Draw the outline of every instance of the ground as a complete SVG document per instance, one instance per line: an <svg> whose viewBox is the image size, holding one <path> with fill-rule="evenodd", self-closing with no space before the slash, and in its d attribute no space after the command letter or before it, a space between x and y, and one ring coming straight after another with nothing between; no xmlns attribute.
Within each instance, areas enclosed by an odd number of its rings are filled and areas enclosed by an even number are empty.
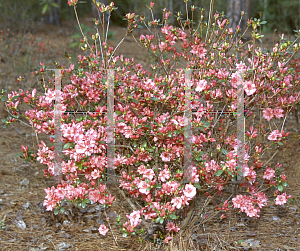
<svg viewBox="0 0 300 251"><path fill-rule="evenodd" d="M123 216L130 211L130 207L118 193L113 207L106 211L107 215L96 206L90 206L85 209L80 209L70 206L66 206L67 210L65 214L54 215L53 212L48 212L43 205L45 194L44 189L55 184L54 180L43 177L43 169L46 167L41 164L28 163L16 156L21 150L21 145L32 146L32 129L22 124L16 124L1 130L0 139L0 249L5 250L142 250L163 250L159 245L155 245L146 239L141 246L136 238L123 238L118 232L118 227L114 225L114 218L117 212ZM277 154L270 162L273 166L279 162L283 164L283 170L286 175L289 186L285 192L293 196L295 202L284 206L276 206L272 198L266 207L262 209L259 219L249 219L243 213L239 214L231 207L227 218L222 220L216 218L200 227L199 225L197 232L193 234L190 240L184 240L200 246L196 250L300 250L300 190L299 186L300 176L300 160L299 156L300 140L296 138L300 131L300 126L295 121L295 117L291 116L286 120L284 129L291 132L291 144ZM40 52L40 58L36 58L35 64L40 61L50 63L53 58L60 57L63 64L66 59L61 56L66 50L72 54L72 49L67 46L74 41L70 37L75 31L71 22L65 22L60 28L42 25L33 30L34 43L45 43L45 48L50 48L47 53ZM15 79L23 68L18 68L16 64L0 53L0 84L10 91L16 90L20 87ZM124 52L129 57L135 57L136 61L147 63L144 52L137 48L133 39L127 38L119 51ZM105 237L101 236L98 231L99 225L109 216L112 229ZM118 41L125 31L119 27L112 27L112 30L117 30L115 37ZM35 84L29 81L30 75L28 70L25 74L29 84ZM1 119L6 117L6 111L0 110ZM264 159L268 160L273 154L268 152ZM26 41L25 34L18 36ZM177 247L181 250L193 250L184 248ZM116 45L116 41L111 41L112 45ZM54 42L49 45L49 39ZM2 121L0 127L4 127ZM171 250L179 250L175 248Z"/></svg>

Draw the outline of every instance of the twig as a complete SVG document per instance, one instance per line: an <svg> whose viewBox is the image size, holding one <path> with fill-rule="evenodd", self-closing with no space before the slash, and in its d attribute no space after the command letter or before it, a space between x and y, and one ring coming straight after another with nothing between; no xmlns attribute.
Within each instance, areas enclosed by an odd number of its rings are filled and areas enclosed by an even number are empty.
<svg viewBox="0 0 300 251"><path fill-rule="evenodd" d="M276 150L276 151L272 156L264 165L267 165L275 156L279 151L280 150Z"/></svg>
<svg viewBox="0 0 300 251"><path fill-rule="evenodd" d="M130 111L138 118L139 118L138 114L130 107L132 106L129 106ZM126 105L119 100L115 97L115 100L121 104L125 107Z"/></svg>
<svg viewBox="0 0 300 251"><path fill-rule="evenodd" d="M195 200L193 200L190 210L184 220L181 226L182 231L184 232L186 227L188 224L192 215L195 203Z"/></svg>
<svg viewBox="0 0 300 251"><path fill-rule="evenodd" d="M130 199L127 197L126 196L124 192L124 191L119 188L119 191L124 199L126 200L133 210L137 211L137 210L136 206L132 203Z"/></svg>
<svg viewBox="0 0 300 251"><path fill-rule="evenodd" d="M114 235L111 227L109 221L109 219L106 213L106 210L104 211L107 219L108 224L113 236L115 242L118 247L118 244Z"/></svg>
<svg viewBox="0 0 300 251"><path fill-rule="evenodd" d="M75 5L74 7L74 10L77 22L80 29L82 35L84 39L84 41L86 37L83 32L79 21L76 9ZM86 39L86 42L89 47L91 51L93 51L90 45Z"/></svg>
<svg viewBox="0 0 300 251"><path fill-rule="evenodd" d="M120 147L129 148L134 154L135 152L132 148L131 146L121 145L115 145L115 147Z"/></svg>

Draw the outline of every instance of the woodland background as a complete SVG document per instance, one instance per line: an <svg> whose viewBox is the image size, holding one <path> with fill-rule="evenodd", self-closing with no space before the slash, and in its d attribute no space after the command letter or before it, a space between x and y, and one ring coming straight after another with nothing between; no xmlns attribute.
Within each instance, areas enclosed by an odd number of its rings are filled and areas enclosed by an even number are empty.
<svg viewBox="0 0 300 251"><path fill-rule="evenodd" d="M267 24L263 28L263 32L273 32L276 28L279 33L293 33L293 30L300 30L300 0L214 0L214 9L224 13L229 16L233 23L236 24L240 17L240 11L243 10L247 13L244 19L245 22L249 17L258 18L262 20L267 20ZM62 21L75 19L74 10L67 5L67 0L12 0L10 1L0 0L0 30L7 28L22 30L28 30L33 29L32 22L44 22L48 24L61 25ZM126 25L122 19L126 13L131 12L149 17L150 13L146 7L151 2L148 0L117 0L113 1L118 8L118 10L112 13L112 22L116 25ZM185 14L185 2L178 0L152 0L157 5L154 9L154 17L160 18L161 8L166 8L176 14L180 10ZM79 1L78 8L79 17L83 17L92 13L92 0ZM210 0L189 0L189 4L192 4L198 7L205 8L205 14L208 15Z"/></svg>

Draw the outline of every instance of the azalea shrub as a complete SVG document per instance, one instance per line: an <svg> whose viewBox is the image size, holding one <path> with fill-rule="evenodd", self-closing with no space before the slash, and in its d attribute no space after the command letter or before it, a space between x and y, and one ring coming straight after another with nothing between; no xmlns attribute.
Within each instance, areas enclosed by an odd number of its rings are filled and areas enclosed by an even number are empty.
<svg viewBox="0 0 300 251"><path fill-rule="evenodd" d="M268 148L281 150L287 142L289 133L282 130L287 116L299 102L299 74L291 60L300 47L297 41L287 41L283 34L271 52L256 45L261 36L257 28L264 23L259 20L248 20L248 27L251 31L252 39L246 42L242 41L243 34L239 26L230 28L229 23L224 14L216 13L210 16L208 22L204 21L203 10L186 5L188 11L185 18L179 13L177 17L178 26L169 25L170 11L164 9L162 19L148 21L133 12L124 16L128 23L125 36L132 35L140 48L148 52L152 62L148 70L132 59L116 54L123 40L114 48L107 45L105 38L107 27L103 20L95 20L96 34L89 38L83 35L82 46L85 55L78 55L77 62L67 67L56 62L57 69L61 69L64 84L62 88L62 138L63 142L62 179L57 185L45 189L46 197L44 204L48 211L64 211L61 202L65 200L81 207L96 203L108 207L114 203L115 196L106 182L107 154L107 83L109 68L114 70L114 91L115 149L114 170L118 179L117 188L132 207L132 213L126 215L127 221L122 221L120 216L116 219L125 238L128 234L144 236L148 234L144 230L155 223L160 226L152 232L154 238L164 240L166 244L171 238L170 233L186 229L188 220L204 222L219 214L225 218L230 205L250 217L259 217L261 208L267 205L267 191L273 192L276 205L284 205L290 197L283 191L287 183L280 163L274 166L263 163L262 157ZM28 91L20 90L7 95L6 105L10 115L5 122L9 124L21 118L18 106L21 101L30 106L24 116L38 133L49 134L50 145L41 140L38 152L29 151L28 147L22 146L23 158L42 163L48 167L44 171L46 177L54 176L54 155L55 131L54 106L55 94L53 86L54 76L46 82L47 68L42 62L33 74L43 76L41 84L46 94L38 96L36 90ZM244 180L236 184L237 166L236 122L237 88L240 73L243 77L245 93L245 165L243 169ZM192 115L192 151L193 165L184 174L185 84L185 69L191 69L192 95L191 107L197 112ZM207 217L203 210L208 203L201 205L197 204L196 198L206 198L207 202L217 195L219 199L215 206L215 213ZM113 2L106 6L95 2L99 12L110 14L115 8ZM232 199L224 198L224 188L238 185L237 193L231 195ZM141 26L147 27L148 32L136 38L135 31ZM65 111L85 110L89 112L76 117ZM108 225L101 225L98 232L104 236L108 231ZM193 17L197 9L200 14L198 23L194 23ZM69 0L69 5L73 6L76 14L76 0ZM148 7L151 13L155 6L152 1ZM104 30L102 36L98 30L99 25ZM224 111L223 116L213 111ZM191 216L193 211L197 212L192 220ZM255 121L258 112L261 119ZM186 175L188 182L183 182Z"/></svg>

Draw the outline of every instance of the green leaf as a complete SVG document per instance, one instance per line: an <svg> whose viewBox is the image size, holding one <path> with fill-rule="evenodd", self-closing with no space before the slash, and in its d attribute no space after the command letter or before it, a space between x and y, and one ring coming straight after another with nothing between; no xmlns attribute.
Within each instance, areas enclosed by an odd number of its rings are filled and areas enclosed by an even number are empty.
<svg viewBox="0 0 300 251"><path fill-rule="evenodd" d="M59 5L58 4L53 2L54 3L51 3L52 6L56 8L59 8Z"/></svg>
<svg viewBox="0 0 300 251"><path fill-rule="evenodd" d="M174 214L170 214L172 215L169 215L169 218L174 220L178 218L179 217Z"/></svg>
<svg viewBox="0 0 300 251"><path fill-rule="evenodd" d="M279 184L278 189L281 193L283 191L283 187L284 186L280 185Z"/></svg>
<svg viewBox="0 0 300 251"><path fill-rule="evenodd" d="M85 197L84 202L88 203L92 203L91 202L87 197L86 199Z"/></svg>
<svg viewBox="0 0 300 251"><path fill-rule="evenodd" d="M114 112L118 115L122 114L122 112L120 111L116 111Z"/></svg>
<svg viewBox="0 0 300 251"><path fill-rule="evenodd" d="M48 4L44 5L44 6L42 10L42 11L43 16L46 12L48 8Z"/></svg>
<svg viewBox="0 0 300 251"><path fill-rule="evenodd" d="M217 176L221 176L224 171L223 170L219 170L213 175Z"/></svg>
<svg viewBox="0 0 300 251"><path fill-rule="evenodd" d="M63 214L65 212L65 208L61 207L60 210Z"/></svg>
<svg viewBox="0 0 300 251"><path fill-rule="evenodd" d="M163 187L159 184L157 184L156 187L157 188L159 189Z"/></svg>
<svg viewBox="0 0 300 251"><path fill-rule="evenodd" d="M201 187L199 183L194 183L193 185L198 189L202 188Z"/></svg>
<svg viewBox="0 0 300 251"><path fill-rule="evenodd" d="M282 182L282 186L287 187L288 186L287 182Z"/></svg>
<svg viewBox="0 0 300 251"><path fill-rule="evenodd" d="M283 143L282 142L278 142L278 145L283 145Z"/></svg>
<svg viewBox="0 0 300 251"><path fill-rule="evenodd" d="M105 141L99 141L99 143L103 144L107 144L106 143Z"/></svg>
<svg viewBox="0 0 300 251"><path fill-rule="evenodd" d="M54 211L54 215L57 215L59 213L59 209L55 209Z"/></svg>
<svg viewBox="0 0 300 251"><path fill-rule="evenodd" d="M152 97L152 100L157 101L158 101L160 100L156 97Z"/></svg>
<svg viewBox="0 0 300 251"><path fill-rule="evenodd" d="M224 149L221 149L221 152L225 155L227 155L228 152Z"/></svg>
<svg viewBox="0 0 300 251"><path fill-rule="evenodd" d="M86 207L86 202L84 200L81 204L83 209L84 208Z"/></svg>
<svg viewBox="0 0 300 251"><path fill-rule="evenodd" d="M197 156L195 156L195 158L197 161L201 161L201 157Z"/></svg>
<svg viewBox="0 0 300 251"><path fill-rule="evenodd" d="M209 122L201 122L203 123L203 127L207 128L211 126L211 123Z"/></svg>
<svg viewBox="0 0 300 251"><path fill-rule="evenodd" d="M70 142L69 142L65 144L63 148L63 149L67 149L70 148L71 144Z"/></svg>
<svg viewBox="0 0 300 251"><path fill-rule="evenodd" d="M155 221L155 223L159 223L161 219L160 215Z"/></svg>
<svg viewBox="0 0 300 251"><path fill-rule="evenodd" d="M17 153L16 157L19 157L23 155L23 152L18 154Z"/></svg>
<svg viewBox="0 0 300 251"><path fill-rule="evenodd" d="M74 42L68 46L72 47L71 48L76 46L77 44L78 46L78 42Z"/></svg>
<svg viewBox="0 0 300 251"><path fill-rule="evenodd" d="M147 146L147 142L144 142L142 145L143 148L146 148Z"/></svg>

